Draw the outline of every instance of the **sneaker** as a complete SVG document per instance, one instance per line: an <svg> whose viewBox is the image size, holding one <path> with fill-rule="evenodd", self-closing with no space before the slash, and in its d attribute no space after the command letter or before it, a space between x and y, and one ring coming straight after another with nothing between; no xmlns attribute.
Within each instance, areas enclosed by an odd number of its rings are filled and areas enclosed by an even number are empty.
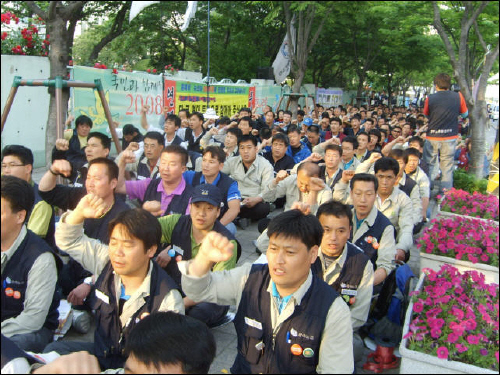
<svg viewBox="0 0 500 375"><path fill-rule="evenodd" d="M237 224L240 228L244 230L245 229L249 226L249 219L247 218L240 218L238 219L237 220Z"/></svg>
<svg viewBox="0 0 500 375"><path fill-rule="evenodd" d="M89 312L85 311L77 310L73 310L73 314L72 323L73 328L79 333L85 334L89 332L91 325L91 320L92 318Z"/></svg>

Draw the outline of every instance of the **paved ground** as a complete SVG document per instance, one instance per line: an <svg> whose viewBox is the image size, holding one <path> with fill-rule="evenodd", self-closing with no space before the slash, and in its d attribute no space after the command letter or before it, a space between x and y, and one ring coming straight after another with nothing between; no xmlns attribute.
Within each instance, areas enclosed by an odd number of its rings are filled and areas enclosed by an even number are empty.
<svg viewBox="0 0 500 375"><path fill-rule="evenodd" d="M236 355L237 339L233 323L213 329L217 345L216 357L210 369L210 373L214 374L221 373L228 373ZM254 262L259 256L255 251L255 247L252 243L258 236L257 223L252 223L244 230L239 229L236 236L242 247L242 254L239 260L238 265L248 262ZM93 341L93 329L88 333L84 335L78 333L71 328L63 340L80 341ZM410 266L415 274L418 275L419 269L419 254L415 247L411 253ZM372 352L365 347L364 357L356 366L356 373L371 373L373 372L363 370L361 366L365 363L367 355ZM35 170L33 176L35 181L39 181L45 172L47 168L40 168ZM385 373L399 373L399 368L385 371ZM276 210L269 215L273 217L283 211L281 210ZM433 214L435 214L435 208L433 202L431 202Z"/></svg>

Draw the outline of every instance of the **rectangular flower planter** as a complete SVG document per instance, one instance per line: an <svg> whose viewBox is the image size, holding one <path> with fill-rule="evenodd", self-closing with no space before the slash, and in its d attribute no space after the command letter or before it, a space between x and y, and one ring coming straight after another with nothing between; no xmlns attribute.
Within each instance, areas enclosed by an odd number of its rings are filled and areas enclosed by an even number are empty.
<svg viewBox="0 0 500 375"><path fill-rule="evenodd" d="M452 265L461 272L471 270L475 270L485 275L485 283L499 283L499 269L493 266L480 263L474 263L449 257L426 253L424 252L420 252L420 271L425 268L429 268L438 271L444 263Z"/></svg>
<svg viewBox="0 0 500 375"><path fill-rule="evenodd" d="M411 350L407 348L408 339L404 337L401 342L399 350L401 355L400 374L482 374L497 374L497 372L460 362L441 359L435 356L416 351ZM403 337L408 333L413 311L413 300L408 306L403 329ZM421 289L426 274L422 273L415 290Z"/></svg>
<svg viewBox="0 0 500 375"><path fill-rule="evenodd" d="M449 212L445 212L441 210L441 204L438 205L437 216L440 217L438 216L444 217L442 216L451 217L457 217L457 216L469 219L474 219L483 221L493 225L499 226L499 222L491 219L485 219L466 215L462 215Z"/></svg>

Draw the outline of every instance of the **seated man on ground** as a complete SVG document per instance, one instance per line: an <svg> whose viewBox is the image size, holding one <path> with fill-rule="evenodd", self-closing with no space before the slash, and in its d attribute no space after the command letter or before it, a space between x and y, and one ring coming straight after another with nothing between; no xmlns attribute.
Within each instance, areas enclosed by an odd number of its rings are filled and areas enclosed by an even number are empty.
<svg viewBox="0 0 500 375"><path fill-rule="evenodd" d="M238 339L238 353L231 369L231 373L312 373L351 373L354 369L352 343L352 329L349 309L338 293L311 272L311 266L316 260L323 230L317 218L311 215L305 215L297 210L290 210L279 215L272 220L268 229L270 244L266 253L268 264L248 264L223 272L209 272L214 263L227 260L232 257L233 244L221 235L213 232L206 236L196 257L191 262L179 262L183 288L188 297L196 301L203 301L239 306L234 322Z"/></svg>
<svg viewBox="0 0 500 375"><path fill-rule="evenodd" d="M20 349L38 352L42 351L44 346L53 340L54 331L58 326L58 312L59 298L56 291L57 273L55 255L47 243L27 228L25 224L35 201L33 189L25 180L12 176L1 176L1 250L2 254L1 265L2 290L1 307L1 333L11 339Z"/></svg>
<svg viewBox="0 0 500 375"><path fill-rule="evenodd" d="M226 157L224 150L220 147L211 145L207 147L203 150L202 161L202 172L188 171L184 172L183 176L187 183L194 187L207 183L218 187L223 195L223 202L218 219L234 236L236 232L236 228L233 221L238 215L240 211L241 195L239 191L237 182L222 171Z"/></svg>
<svg viewBox="0 0 500 375"><path fill-rule="evenodd" d="M321 205L316 214L322 226L324 231L318 257L312 267L312 271L331 286L346 302L350 308L353 333L353 354L355 363L362 359L364 347L363 342L358 332L359 328L367 322L371 302L373 285L373 266L368 256L354 244L348 242L352 227L352 212L348 206L336 201L331 201Z"/></svg>
<svg viewBox="0 0 500 375"><path fill-rule="evenodd" d="M274 173L272 165L263 157L257 154L257 140L252 135L243 135L238 142L238 147L240 156L228 159L224 165L222 171L234 179L237 183L243 199L240 210L239 219L239 225L243 228L248 225L248 220L245 219L259 220L267 216L270 211L270 204L262 198L265 187L272 181Z"/></svg>
<svg viewBox="0 0 500 375"><path fill-rule="evenodd" d="M177 285L168 274L152 260L161 241L161 228L157 219L148 212L139 208L122 212L108 225L110 236L109 246L83 235L83 219L96 218L105 213L106 205L102 199L93 194L87 194L80 202L74 210L63 215L56 231L56 243L59 248L69 254L86 269L98 276L95 286L95 292L91 295L90 304L95 313L97 323L93 343L69 341L56 342L47 346L43 352L55 351L61 355L76 351L85 350L97 357L103 369L122 367L126 359L123 353L124 345L127 341L130 331L142 317L157 311L175 311L183 314L185 310L183 301Z"/></svg>
<svg viewBox="0 0 500 375"><path fill-rule="evenodd" d="M233 235L217 220L222 202L222 193L215 185L203 184L195 187L190 207L190 215L173 214L159 219L162 230L162 243L167 243L171 245L159 253L156 259L157 263L175 280L181 291L181 276L176 262L182 260L189 260L195 257L199 250L201 243L209 231L214 231L230 239L234 246L233 257L226 261L218 263L213 266L212 271L228 270L235 267L237 260L237 255L236 251L238 244ZM224 319L230 306L220 306L216 304L203 302L196 303L185 296L184 301L186 314L202 321L210 327L220 324Z"/></svg>
<svg viewBox="0 0 500 375"><path fill-rule="evenodd" d="M22 179L29 183L33 188L35 203L33 209L28 213L27 222L27 228L42 238L55 250L55 242L54 238L55 226L55 217L54 208L41 198L38 189L38 184L33 181L32 177L34 158L31 150L21 145L7 145L2 151L2 168L1 172L3 176L11 175Z"/></svg>

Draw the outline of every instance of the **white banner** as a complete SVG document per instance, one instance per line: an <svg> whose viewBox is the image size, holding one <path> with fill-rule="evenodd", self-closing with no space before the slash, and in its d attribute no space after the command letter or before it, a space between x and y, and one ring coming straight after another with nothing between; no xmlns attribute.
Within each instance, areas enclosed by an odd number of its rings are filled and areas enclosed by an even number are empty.
<svg viewBox="0 0 500 375"><path fill-rule="evenodd" d="M191 20L194 16L196 12L197 8L197 1L188 1L188 4L186 12L184 16L184 23L180 30L182 32L184 32L188 27Z"/></svg>
<svg viewBox="0 0 500 375"><path fill-rule="evenodd" d="M291 60L290 51L288 44L288 35L286 35L276 57L272 65L274 73L276 83L282 83L287 77L290 71ZM295 34L296 34L294 26L295 16L292 20L290 30L292 43L295 48L295 41L296 37Z"/></svg>
<svg viewBox="0 0 500 375"><path fill-rule="evenodd" d="M129 17L129 23L146 7L153 4L158 3L160 2L158 1L132 1Z"/></svg>

